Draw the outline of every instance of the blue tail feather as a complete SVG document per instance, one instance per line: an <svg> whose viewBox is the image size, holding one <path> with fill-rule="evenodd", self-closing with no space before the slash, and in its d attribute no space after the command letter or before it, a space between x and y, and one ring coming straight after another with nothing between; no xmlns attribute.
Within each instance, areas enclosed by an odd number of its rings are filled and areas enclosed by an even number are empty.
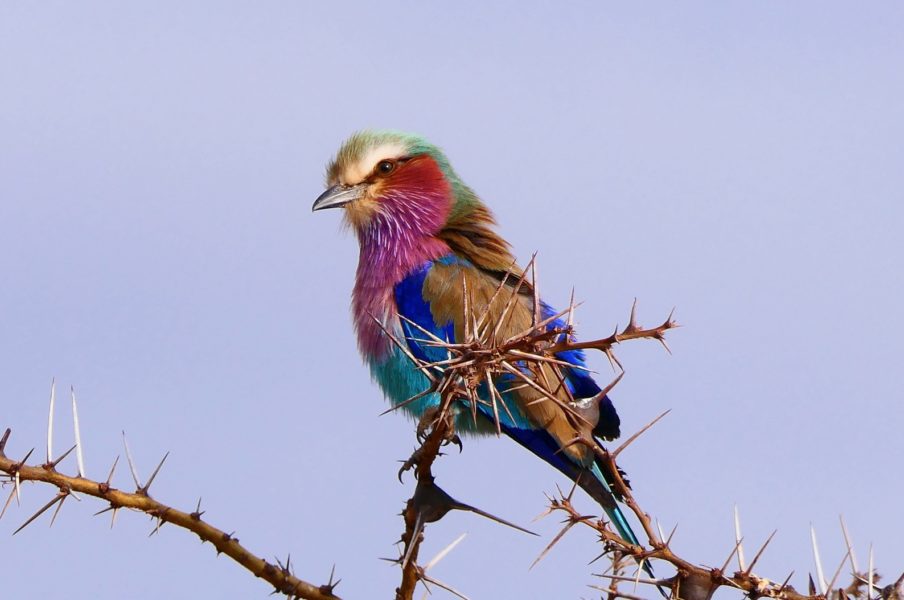
<svg viewBox="0 0 904 600"><path fill-rule="evenodd" d="M640 545L639 540L619 507L615 505L611 508L607 507L603 507L619 534L627 541L635 545ZM598 465L594 463L591 469L592 473L608 493L614 497L611 487L602 472Z"/></svg>
<svg viewBox="0 0 904 600"><path fill-rule="evenodd" d="M619 506L613 502L612 507L602 506L621 537L632 544L639 546L641 545L636 535L624 515ZM603 474L598 464L594 463L590 470L593 475L602 485L607 492L614 498L615 497L610 485ZM657 579L649 561L644 561L642 566L644 570L651 579ZM665 594L663 590L659 588L660 593Z"/></svg>

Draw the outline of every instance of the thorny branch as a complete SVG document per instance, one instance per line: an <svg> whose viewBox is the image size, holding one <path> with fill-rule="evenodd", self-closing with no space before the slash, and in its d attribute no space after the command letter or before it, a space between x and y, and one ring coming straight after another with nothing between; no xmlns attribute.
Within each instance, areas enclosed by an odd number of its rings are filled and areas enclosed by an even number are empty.
<svg viewBox="0 0 904 600"><path fill-rule="evenodd" d="M32 450L18 461L7 456L6 449L12 431L7 428L0 439L0 471L6 476L3 485L11 488L0 514L1 519L15 497L18 502L21 492L21 481L41 482L55 486L59 492L51 500L22 524L13 534L17 533L55 506L51 522L55 520L65 500L70 496L82 494L106 501L109 506L95 514L112 513L111 528L119 510L124 508L143 512L156 520L151 535L156 534L163 525L169 523L194 533L204 542L210 542L219 554L224 553L256 576L270 583L274 588L274 593L281 593L291 599L340 600L333 592L337 582L333 582L331 573L329 582L319 586L300 579L293 574L289 559L284 564L277 559L275 565L257 556L241 545L233 533L227 533L203 520L200 502L193 512L185 512L164 504L150 497L149 490L166 457L158 465L145 484L141 484L126 444L126 452L136 490L130 493L113 487L111 482L118 460L117 456L106 480L102 482L85 477L81 450L78 443L56 459L52 457L54 387L52 385L50 418L48 422L47 461L40 465L28 465ZM57 466L78 446L78 476L68 476L58 471ZM80 439L76 417L76 440Z"/></svg>
<svg viewBox="0 0 904 600"><path fill-rule="evenodd" d="M403 515L406 527L401 539L403 546L402 556L397 560L402 569L402 583L396 591L397 600L412 599L417 582L429 580L417 561L425 523L437 520L454 508L471 510L507 524L511 524L454 500L435 484L432 467L443 446L451 442L460 443L454 433L454 419L460 412L467 411L476 422L481 406L492 414L497 433L501 433L500 414L511 416L511 410L496 385L504 378L517 382L517 387L528 387L542 395L539 401L552 401L561 407L571 419L587 422L584 416L576 407L565 383L562 368L580 368L559 358L558 354L566 351L592 348L603 352L614 365L620 365L612 350L614 345L632 339L656 339L665 346L665 332L677 326L671 316L658 327L644 329L637 324L633 307L628 325L606 338L581 343L574 341L572 324L575 305L573 297L568 309L553 315L542 314L535 276L535 262L534 258L518 276L506 275L486 305L478 309L473 306L466 280L462 279L464 323L462 340L453 343L441 338L414 322L399 316L416 334L412 339L423 345L445 350L447 358L434 362L423 361L412 354L405 341L392 334L379 320L375 319L392 343L396 345L429 380L429 388L395 406L392 411L431 394L438 396L438 405L423 417L418 427L419 447L404 464L399 473L413 469L418 482L414 495L408 501ZM515 335L503 338L501 325L509 322L518 306L528 295L532 306L531 326ZM485 382L490 398L482 398L477 391ZM620 375L601 394L607 393L620 380ZM499 314L491 315L491 307L502 305ZM563 401L560 394L563 389L571 402ZM548 371L554 373L555 381L551 381Z"/></svg>
<svg viewBox="0 0 904 600"><path fill-rule="evenodd" d="M580 368L559 358L562 352L591 349L601 351L619 373L599 396L607 394L625 374L613 350L618 343L635 339L655 339L668 350L664 334L677 326L670 315L661 325L646 329L636 323L636 304L632 307L628 325L605 338L577 343L573 337L574 299L566 310L554 315L543 315L536 284L534 259L520 275L506 275L485 307L475 310L464 282L464 336L454 344L408 321L420 344L445 350L446 358L432 363L419 359L381 323L385 333L427 378L430 387L390 410L434 394L438 399L436 408L426 413L418 427L419 446L398 472L413 471L418 483L403 512L405 530L401 537L401 556L390 560L401 566L402 580L396 591L396 600L412 600L417 584L439 587L462 599L464 594L430 576L427 571L460 541L461 537L423 566L418 562L425 524L439 520L451 510L467 510L526 532L531 532L453 498L437 485L431 467L449 443L461 444L454 430L455 419L464 413L477 421L478 415L491 414L497 433L501 433L501 415L512 416L504 392L528 387L541 396L536 402L555 402L574 423L587 423L587 418L569 392L562 368ZM739 520L736 513L734 547L720 568L702 567L674 553L670 545L674 531L667 537L653 525L653 519L643 511L615 462L620 453L667 413L662 414L610 453L588 432L570 442L588 446L613 476L613 490L640 522L647 539L646 545L634 545L618 535L602 517L581 514L572 502L572 492L550 497L546 514L564 514L564 526L535 560L543 559L566 533L578 525L593 529L603 546L602 555L610 559L606 586L590 586L603 592L607 600L638 600L637 585L654 585L674 599L709 600L719 587L733 587L750 597L785 600L904 600L904 575L890 585L879 588L871 551L866 572L858 569L849 535L841 522L848 553L827 582L813 531L812 540L818 578L810 577L806 595L789 585L793 572L780 584L752 573L772 537L767 539L750 563L745 562ZM72 397L76 445L54 459L52 445L55 390L52 386L46 462L40 465L28 465L33 450L17 461L5 454L11 431L7 429L0 439L0 471L11 490L0 512L0 519L20 494L21 481L43 482L57 487L57 494L18 528L16 534L53 507L52 525L67 498L80 493L106 501L109 505L96 514L112 512L111 525L122 507L143 512L156 520L152 535L166 522L188 530L275 587L273 591L295 599L337 600L332 572L328 584L317 586L294 576L289 560L273 564L248 552L234 535L204 522L200 505L191 513L162 504L149 495L149 489L167 456L159 464L145 484L141 483L126 443L126 453L136 490L130 493L112 487L111 482L118 458L104 483L85 478L74 392ZM533 307L530 327L512 336L503 338L500 327L527 296ZM641 566L650 560L673 567L676 574L664 579L641 578ZM56 468L74 450L77 458L77 476L66 476ZM854 578L846 588L835 587L845 563L849 561ZM497 305L502 304L501 314L490 315L490 307ZM729 565L736 555L739 570L729 572ZM623 591L620 584L634 583L632 592ZM489 398L479 396L478 388L489 390ZM631 566L637 566L634 576L627 575Z"/></svg>
<svg viewBox="0 0 904 600"><path fill-rule="evenodd" d="M669 351L664 334L677 326L671 314L659 325L649 329L638 326L634 302L627 325L604 338L576 343L572 325L575 306L573 296L568 309L554 315L542 315L535 275L534 259L518 277L507 275L483 310L474 309L464 280L464 339L453 344L407 320L408 325L417 331L417 343L445 350L447 358L431 363L414 357L404 342L384 331L430 381L431 387L390 410L432 394L439 395L438 408L423 419L418 429L423 442L402 468L415 470L419 485L403 513L406 525L403 556L397 562L402 566L402 583L396 592L396 600L410 600L418 581L432 581L416 563L425 523L442 517L449 509L431 512L423 506L426 489L437 490L431 468L443 445L454 438L452 413L468 411L476 421L479 412L492 414L498 434L500 430L500 415L510 411L497 387L500 378L506 375L541 394L540 401L556 402L575 422L585 418L565 386L561 367L576 368L558 358L561 352L592 349L602 352L619 373L600 396L607 394L620 380L624 372L612 349L616 344L633 339L655 339ZM621 581L652 585L671 598L687 600L709 600L719 587L734 587L751 598L774 598L782 600L839 600L862 599L904 600L904 574L896 583L880 589L871 563L865 575L858 571L846 530L847 554L830 582L826 582L814 538L814 553L818 567L818 588L811 578L807 595L799 592L789 585L792 573L781 584L756 575L753 569L772 537L763 544L750 564L745 564L739 530L734 550L720 568L702 567L674 553L670 545L674 530L667 538L655 529L651 517L642 509L615 462L620 453L667 413L666 411L613 451L608 451L589 433L575 439L571 443L587 445L614 476L613 490L641 523L648 545L634 545L617 534L603 518L578 513L568 493L550 497L547 513L564 513L564 526L534 562L539 562L568 531L578 524L594 529L603 545L603 555L612 560L608 586L591 586L606 593L607 600L640 598L619 588ZM533 316L530 328L506 339L500 335L500 324L510 318L516 304L525 294L532 295ZM674 567L675 575L664 579L641 579L641 566L648 561L658 561ZM849 557L854 576L847 588L835 588L839 573ZM500 314L490 318L490 309L501 295L505 301ZM623 575L631 558L637 567L634 577ZM736 553L740 569L731 573L727 568ZM476 390L485 382L490 398L481 398ZM440 584L461 598L460 593ZM548 370L556 375L551 381Z"/></svg>

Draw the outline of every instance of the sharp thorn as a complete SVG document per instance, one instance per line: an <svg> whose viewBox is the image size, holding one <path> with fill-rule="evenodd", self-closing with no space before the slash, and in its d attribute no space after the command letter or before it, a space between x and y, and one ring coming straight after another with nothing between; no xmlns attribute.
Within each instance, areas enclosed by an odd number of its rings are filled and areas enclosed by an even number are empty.
<svg viewBox="0 0 904 600"><path fill-rule="evenodd" d="M76 449L77 445L74 445L65 452L51 463L47 464L46 467L51 470L55 469L56 465L66 458L72 451Z"/></svg>
<svg viewBox="0 0 904 600"><path fill-rule="evenodd" d="M664 542L665 538L664 532L658 519L656 521L656 525L659 536L659 540ZM677 523L676 526L677 528Z"/></svg>
<svg viewBox="0 0 904 600"><path fill-rule="evenodd" d="M55 376L52 380L50 395L47 434L47 439L46 464L50 464L52 460L53 424L54 419L55 397Z"/></svg>
<svg viewBox="0 0 904 600"><path fill-rule="evenodd" d="M740 571L746 571L746 563L742 544L742 540L740 520L738 506L734 505L734 517L735 537L737 549L738 566Z"/></svg>
<svg viewBox="0 0 904 600"><path fill-rule="evenodd" d="M633 593L636 593L639 585L641 576L646 559L645 557L640 560L637 566L633 588ZM636 299L635 304L636 306ZM633 307L632 312L633 314Z"/></svg>
<svg viewBox="0 0 904 600"><path fill-rule="evenodd" d="M0 518L1 520L5 513L17 491L15 487L11 489L3 508L0 512Z"/></svg>
<svg viewBox="0 0 904 600"><path fill-rule="evenodd" d="M76 396L74 391L74 387L71 386L71 400L73 417L74 433L77 451L76 458L77 456L78 477L85 477L85 471L83 453L80 432L80 428L77 405Z"/></svg>
<svg viewBox="0 0 904 600"><path fill-rule="evenodd" d="M415 518L415 524L412 531L412 534L408 542L405 553L403 557L400 565L403 571L406 569L416 547L419 546L419 538L424 525L422 512L418 511Z"/></svg>
<svg viewBox="0 0 904 600"><path fill-rule="evenodd" d="M820 593L824 595L827 593L827 585L816 539L815 529L811 523L811 541L817 572L817 577Z"/></svg>
<svg viewBox="0 0 904 600"><path fill-rule="evenodd" d="M111 482L115 469L118 463L118 461L120 457L118 454L114 461L109 472L108 477L106 480L106 485L109 486Z"/></svg>
<svg viewBox="0 0 904 600"><path fill-rule="evenodd" d="M782 595L781 594L784 590L788 584L795 572L796 571L792 570L783 582L778 591L778 595Z"/></svg>
<svg viewBox="0 0 904 600"><path fill-rule="evenodd" d="M424 572L421 572L420 576L426 587L426 582L431 583L443 589L462 600L470 600L469 597L458 591L454 588L428 575Z"/></svg>
<svg viewBox="0 0 904 600"><path fill-rule="evenodd" d="M671 412L671 408L662 413L630 437L615 450L612 453L613 457L617 457L620 453L638 438L652 427L659 421ZM617 383L621 376L621 375L616 379L615 383Z"/></svg>
<svg viewBox="0 0 904 600"><path fill-rule="evenodd" d="M438 553L422 568L425 572L437 564L457 546L467 535L467 533L463 533Z"/></svg>
<svg viewBox="0 0 904 600"><path fill-rule="evenodd" d="M630 310L629 321L622 333L623 334L628 333L632 333L639 329L636 319L637 298L635 297Z"/></svg>
<svg viewBox="0 0 904 600"><path fill-rule="evenodd" d="M134 482L136 486L136 490L139 490L143 487L138 476L126 438L124 431L122 431L122 435L123 443L127 458L127 460Z"/></svg>
<svg viewBox="0 0 904 600"><path fill-rule="evenodd" d="M146 495L149 489L168 456L169 452L166 452L164 456L159 463L152 473L147 482L141 489L141 492Z"/></svg>
<svg viewBox="0 0 904 600"><path fill-rule="evenodd" d="M622 575L598 574L599 577L607 578L615 581L619 581L632 582L636 581L639 583L651 585L662 585L665 583L661 580L647 579L640 579L638 580L634 577L620 576Z"/></svg>
<svg viewBox="0 0 904 600"><path fill-rule="evenodd" d="M871 597L872 590L874 589L874 562L873 547L870 543L868 554L868 570L867 579L868 577L867 586L868 584L867 598Z"/></svg>
<svg viewBox="0 0 904 600"><path fill-rule="evenodd" d="M775 529L770 535L754 557L744 573L750 574L753 568L772 539L777 532Z"/></svg>
<svg viewBox="0 0 904 600"><path fill-rule="evenodd" d="M26 527L55 504L62 501L65 498L66 494L61 492L56 495L53 499L46 504L21 525L19 528L14 531L12 535L15 535Z"/></svg>
<svg viewBox="0 0 904 600"><path fill-rule="evenodd" d="M148 537L152 537L154 534L158 533L163 522L162 518L159 514L156 518L156 525L154 529L149 533Z"/></svg>
<svg viewBox="0 0 904 600"><path fill-rule="evenodd" d="M670 355L672 355L672 352L666 341L664 337L660 336L657 336L656 338L667 352Z"/></svg>
<svg viewBox="0 0 904 600"><path fill-rule="evenodd" d="M832 578L827 587L828 590L832 590L838 578L845 563L847 562L850 555L850 549L845 554L837 568Z"/></svg>
<svg viewBox="0 0 904 600"><path fill-rule="evenodd" d="M533 561L529 567L529 571L544 558L554 546L578 521L569 520L566 524L557 534L544 549L538 557Z"/></svg>
<svg viewBox="0 0 904 600"><path fill-rule="evenodd" d="M9 438L11 434L11 428L7 428L4 433L0 439L0 456L5 456L4 451Z"/></svg>
<svg viewBox="0 0 904 600"><path fill-rule="evenodd" d="M670 544L673 537L676 532L678 525L678 523L676 523L665 542L665 547L669 547Z"/></svg>
<svg viewBox="0 0 904 600"><path fill-rule="evenodd" d="M196 508L194 512L189 515L196 520L200 520L203 515L206 511L201 511L200 507L201 505L201 497L199 497Z"/></svg>
<svg viewBox="0 0 904 600"><path fill-rule="evenodd" d="M36 448L32 448L18 463L20 465L24 465L28 460Z"/></svg>
<svg viewBox="0 0 904 600"><path fill-rule="evenodd" d="M535 328L541 317L541 303L537 283L537 269L536 252L531 260L531 281L533 305L532 323Z"/></svg>
<svg viewBox="0 0 904 600"><path fill-rule="evenodd" d="M725 572L727 568L738 549L743 540L742 538L737 540L731 552L726 559L720 569L721 572Z"/></svg>
<svg viewBox="0 0 904 600"><path fill-rule="evenodd" d="M531 535L538 536L538 534L511 522L496 516L476 507L459 502L453 508L469 511L501 524Z"/></svg>
<svg viewBox="0 0 904 600"><path fill-rule="evenodd" d="M572 330L574 323L574 311L576 306L575 303L575 289L573 286L571 289L568 309L567 310L566 329L570 331Z"/></svg>
<svg viewBox="0 0 904 600"><path fill-rule="evenodd" d="M839 518L844 539L846 547L847 547L853 573L860 573L853 547L843 516L841 514Z"/></svg>
<svg viewBox="0 0 904 600"><path fill-rule="evenodd" d="M50 522L50 527L52 527L65 501L69 494L64 494L55 509Z"/></svg>

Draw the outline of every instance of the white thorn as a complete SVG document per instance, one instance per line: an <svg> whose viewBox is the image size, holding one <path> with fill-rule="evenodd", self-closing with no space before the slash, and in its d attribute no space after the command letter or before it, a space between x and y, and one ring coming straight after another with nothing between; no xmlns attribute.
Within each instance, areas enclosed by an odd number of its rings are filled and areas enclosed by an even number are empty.
<svg viewBox="0 0 904 600"><path fill-rule="evenodd" d="M79 477L85 477L85 472L80 434L80 429L77 406L76 397L74 390L74 387L71 387L71 395L74 430L76 446L76 453Z"/></svg>
<svg viewBox="0 0 904 600"><path fill-rule="evenodd" d="M874 564L873 547L871 543L869 548L868 563L868 585L867 598L871 598L871 596L874 584L874 579L873 574Z"/></svg>
<svg viewBox="0 0 904 600"><path fill-rule="evenodd" d="M536 253L535 253L531 262L531 285L533 289L533 318L532 323L535 328L537 324L541 319L540 311L541 313L540 304L541 302L537 285L537 268Z"/></svg>
<svg viewBox="0 0 904 600"><path fill-rule="evenodd" d="M842 514L839 517L844 539L849 552L849 556L852 568L855 573L859 573L859 570L854 552L853 546Z"/></svg>
<svg viewBox="0 0 904 600"><path fill-rule="evenodd" d="M463 533L435 556L424 566L423 570L426 571L433 567L439 562L461 542L467 535L467 533Z"/></svg>
<svg viewBox="0 0 904 600"><path fill-rule="evenodd" d="M124 431L123 430L122 435L124 447L127 455L127 461L137 489L140 489L142 486L134 465L134 462L131 455L129 447L127 443L126 438Z"/></svg>
<svg viewBox="0 0 904 600"><path fill-rule="evenodd" d="M827 592L827 583L825 579L824 572L821 561L816 538L815 529L811 523L811 540L817 572L817 577L821 594L825 595Z"/></svg>
<svg viewBox="0 0 904 600"><path fill-rule="evenodd" d="M575 307L574 300L574 288L572 288L570 298L569 307L567 312L567 316L566 327L571 328L573 324L574 308Z"/></svg>
<svg viewBox="0 0 904 600"><path fill-rule="evenodd" d="M746 562L744 556L743 547L741 543L741 530L738 506L734 505L734 512L735 539L737 548L737 556L739 568L740 571L746 571Z"/></svg>
<svg viewBox="0 0 904 600"><path fill-rule="evenodd" d="M633 593L636 594L639 585L644 563L647 558L643 558L638 564L636 573L633 585ZM660 533L662 538L661 531Z"/></svg>
<svg viewBox="0 0 904 600"><path fill-rule="evenodd" d="M46 463L52 463L52 451L53 429L54 412L55 402L55 376L52 381L50 397L48 421L47 434L47 442Z"/></svg>

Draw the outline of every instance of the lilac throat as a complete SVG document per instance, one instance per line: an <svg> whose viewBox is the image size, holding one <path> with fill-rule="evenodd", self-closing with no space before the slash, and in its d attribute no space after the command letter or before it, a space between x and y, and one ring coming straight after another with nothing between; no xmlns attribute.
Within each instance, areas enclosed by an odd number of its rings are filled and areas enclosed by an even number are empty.
<svg viewBox="0 0 904 600"><path fill-rule="evenodd" d="M374 321L374 317L395 334L399 329L393 290L395 285L424 262L437 259L450 251L447 244L435 236L444 223L449 203L445 198L422 192L415 194L394 194L383 199L381 209L365 227L357 231L360 247L359 260L352 300L352 312L360 351L366 360L379 362L387 356L391 342L378 324Z"/></svg>

